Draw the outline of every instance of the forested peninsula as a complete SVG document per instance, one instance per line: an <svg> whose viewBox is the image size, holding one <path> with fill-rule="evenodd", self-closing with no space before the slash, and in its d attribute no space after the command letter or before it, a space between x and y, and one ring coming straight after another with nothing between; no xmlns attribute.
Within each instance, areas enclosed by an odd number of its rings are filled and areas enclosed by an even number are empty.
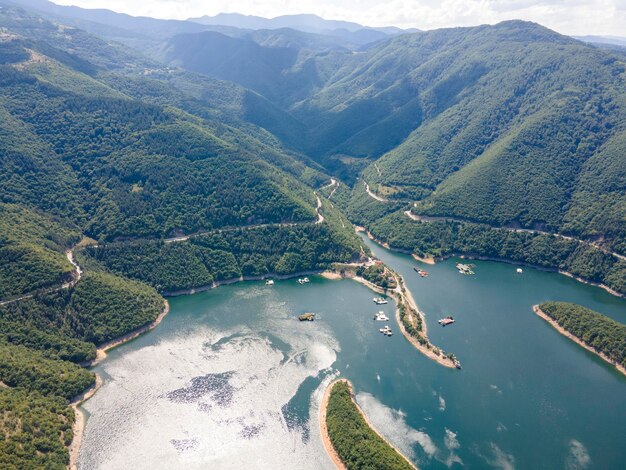
<svg viewBox="0 0 626 470"><path fill-rule="evenodd" d="M354 400L352 386L347 380L339 380L330 384L323 399L321 407L322 431L325 445L331 445L341 463L349 470L372 468L381 468L397 470L416 470L414 466L396 449L387 442L378 432L373 429L358 405Z"/></svg>
<svg viewBox="0 0 626 470"><path fill-rule="evenodd" d="M533 310L562 334L568 337L588 350L596 354L606 361L614 365L621 373L626 375L626 325L620 323L597 312L576 304L564 302L548 302L534 306Z"/></svg>

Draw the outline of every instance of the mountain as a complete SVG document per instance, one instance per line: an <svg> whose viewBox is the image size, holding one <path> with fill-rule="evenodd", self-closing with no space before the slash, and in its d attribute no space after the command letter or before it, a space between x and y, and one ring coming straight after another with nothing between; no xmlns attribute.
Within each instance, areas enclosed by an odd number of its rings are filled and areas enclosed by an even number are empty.
<svg viewBox="0 0 626 470"><path fill-rule="evenodd" d="M618 46L622 47L626 47L626 37L606 36L587 35L585 36L574 36L574 38L582 41L594 44L601 44Z"/></svg>
<svg viewBox="0 0 626 470"><path fill-rule="evenodd" d="M216 32L206 32L195 34L178 35L169 40L154 54L155 58L169 64L216 78L231 81L255 91L276 104L284 106L293 101L307 98L312 91L322 86L324 82L323 71L317 68L317 60L327 61L329 57L350 55L352 51L326 37L287 29L281 30L259 30L240 37L232 37Z"/></svg>
<svg viewBox="0 0 626 470"><path fill-rule="evenodd" d="M353 33L367 30L380 33L379 39L388 35L401 34L405 32L415 32L414 28L406 31L396 27L387 27L379 28L367 27L353 22L333 20L328 20L312 14L282 15L270 19L257 16L234 13L221 13L214 16L204 16L187 20L205 25L221 25L253 30L266 29L280 29L287 28L312 33L332 35L337 31L342 31Z"/></svg>
<svg viewBox="0 0 626 470"><path fill-rule="evenodd" d="M271 130L293 147L349 181L360 175L375 189L396 199L415 202L414 211L425 215L454 218L493 225L544 229L600 241L604 246L626 253L623 184L621 148L625 126L623 57L564 36L533 23L510 21L491 26L445 29L392 37L355 52L336 47L316 48L279 30L271 40L255 37L228 38L216 33L197 33L177 36L166 42L159 59L194 71L239 83L258 92L291 117L290 130L281 130L280 122ZM593 181L611 182L602 188Z"/></svg>
<svg viewBox="0 0 626 470"><path fill-rule="evenodd" d="M177 34L203 31L207 28L194 22L174 20L166 20L144 17L136 17L104 9L87 9L74 6L59 5L47 0L16 0L6 4L17 4L31 11L44 15L49 19L56 19L63 24L76 27L100 36L119 41L139 48L143 48L154 40L167 38Z"/></svg>
<svg viewBox="0 0 626 470"><path fill-rule="evenodd" d="M400 90L413 95L417 124L399 145L388 149L376 163L363 172L366 178L400 197L419 201L415 210L424 214L454 217L497 225L519 224L523 227L541 227L585 237L602 237L608 246L619 246L624 253L624 176L622 170L626 162L614 149L622 147L626 122L626 105L624 93L624 62L618 57L528 23L510 22L490 27L435 32L411 37L412 45L394 39L378 49L379 56L389 58L404 51L403 65L415 58L415 67L404 78L397 75L389 81L396 96ZM361 98L343 109L341 114L348 114L367 97L343 77L337 77L337 85L329 87L314 99L329 108L342 99L346 90ZM379 76L367 81L359 74L359 89L376 93L377 101L392 90L376 90L382 84ZM397 112L386 116L392 129L406 122ZM589 190L594 177L607 182L606 187ZM370 70L377 65L368 62L364 65Z"/></svg>
<svg viewBox="0 0 626 470"><path fill-rule="evenodd" d="M190 18L187 20L206 25L218 25L233 26L239 28L256 30L257 29L274 29L289 28L309 32L317 33L339 29L344 29L348 31L356 31L364 27L356 23L342 21L326 20L316 15L309 14L289 15L278 16L270 19L252 15L244 15L236 13L220 13L214 16L210 16L206 15L198 18Z"/></svg>
<svg viewBox="0 0 626 470"><path fill-rule="evenodd" d="M416 31L412 29L406 31L396 27L370 28L349 22L326 20L314 15L296 15L280 17L272 19L234 14L220 14L213 17L204 17L186 20L168 20L145 17L137 17L105 9L89 9L72 6L59 5L47 0L13 0L12 4L17 4L67 25L71 25L102 37L123 43L143 52L158 45L162 41L179 34L186 34L205 31L214 31L235 37L241 36L256 30L290 29L326 37L325 41L344 42L345 46L354 48L386 38L390 36Z"/></svg>
<svg viewBox="0 0 626 470"><path fill-rule="evenodd" d="M288 148L256 122L270 127L278 121L282 129L291 118L263 97L239 86L165 66L115 43L109 43L72 26L50 21L3 1L0 10L0 302L0 395L4 416L0 458L1 468L65 468L75 415L68 402L95 383L95 375L80 365L95 360L97 345L151 323L165 310L161 292L189 289L246 276L262 276L324 269L336 261L349 261L360 256L360 243L335 208L318 198L314 190L330 181L319 164Z"/></svg>

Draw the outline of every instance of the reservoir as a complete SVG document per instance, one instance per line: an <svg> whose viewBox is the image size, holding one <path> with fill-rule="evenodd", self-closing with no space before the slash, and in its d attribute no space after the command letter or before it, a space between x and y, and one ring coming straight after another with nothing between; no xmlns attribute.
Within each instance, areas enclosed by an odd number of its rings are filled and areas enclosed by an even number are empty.
<svg viewBox="0 0 626 470"><path fill-rule="evenodd" d="M318 406L325 385L338 375L352 381L359 404L379 431L422 469L474 468L619 469L626 460L626 378L605 362L568 340L532 312L532 305L549 300L573 301L626 323L626 301L558 274L525 268L522 275L510 264L474 260L474 276L459 275L454 258L430 267L416 262L409 256L391 252L365 239L374 253L402 276L427 320L429 336L434 345L457 355L464 367L460 371L443 367L424 357L403 338L394 319L395 302L378 306L371 301L376 294L352 280L333 281L312 275L310 284L300 285L295 280L277 281L272 287L260 282L234 284L198 294L170 299L171 312L156 329L114 350L94 369L106 383L81 409L88 418L79 460L80 469L263 468L308 469L333 468L319 437ZM382 324L372 319L378 310L385 310L394 335L388 338L378 331ZM443 329L436 320L452 314L457 322ZM316 312L315 322L299 322L296 317L305 312ZM423 279L412 270L417 265L431 274Z"/></svg>

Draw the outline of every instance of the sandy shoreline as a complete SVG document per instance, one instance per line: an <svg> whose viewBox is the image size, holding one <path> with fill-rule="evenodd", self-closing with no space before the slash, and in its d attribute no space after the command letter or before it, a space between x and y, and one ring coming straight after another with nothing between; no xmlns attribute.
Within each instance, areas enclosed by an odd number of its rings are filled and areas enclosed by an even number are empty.
<svg viewBox="0 0 626 470"><path fill-rule="evenodd" d="M429 340L427 330L427 325L424 313L417 307L410 291L405 286L404 294L401 289L404 284L403 280L400 276L397 289L394 292L396 297L397 305L395 314L397 323L404 337L419 351L427 357L441 365L450 368L456 369L457 367L451 359L443 355L441 349L437 347L440 352L438 356L432 348L436 348ZM401 320L399 304L403 299L410 309L416 314L420 316L422 324L422 335L431 348L421 344L415 337L409 334Z"/></svg>
<svg viewBox="0 0 626 470"><path fill-rule="evenodd" d="M436 264L436 261L434 257L420 257L414 253L411 253L411 256L417 261L425 264L432 265Z"/></svg>
<svg viewBox="0 0 626 470"><path fill-rule="evenodd" d="M83 413L79 410L79 406L93 396L103 384L102 378L96 373L96 381L94 385L73 399L70 404L74 411L75 418L75 422L73 426L73 440L69 447L69 462L67 468L73 470L77 470L77 463L85 427L86 422ZM96 358L92 361L82 365L86 367L93 367L105 358L107 351L130 341L158 326L169 312L169 302L165 299L163 310L153 322L138 328L106 343L101 344L97 349Z"/></svg>
<svg viewBox="0 0 626 470"><path fill-rule="evenodd" d="M561 334L587 350L593 353L615 367L620 372L626 376L626 368L616 363L603 353L598 351L565 329L557 322L539 308L539 305L534 305L533 310L538 316L547 322L556 330Z"/></svg>
<svg viewBox="0 0 626 470"><path fill-rule="evenodd" d="M77 470L77 463L85 427L85 418L83 414L79 409L79 406L94 395L102 385L103 381L100 376L96 374L96 380L95 384L80 395L72 400L71 405L74 412L75 420L73 427L73 440L69 447L69 463L67 468L71 470Z"/></svg>
<svg viewBox="0 0 626 470"><path fill-rule="evenodd" d="M343 470L347 470L346 465L341 460L331 442L326 423L326 415L330 393L334 385L339 382L348 382L344 379L338 379L333 381L326 387L320 404L319 413L319 421L320 433L324 447L328 455L338 469Z"/></svg>
<svg viewBox="0 0 626 470"><path fill-rule="evenodd" d="M302 276L321 274L326 271L321 270L312 270L302 271L290 274L282 274L270 273L258 276L242 276L226 280L215 281L211 284L188 289L184 289L173 291L168 291L161 294L165 297L173 297L185 295L191 295L202 292L208 291L221 286L234 284L239 282L252 281L258 281L271 279L280 280L287 280Z"/></svg>
<svg viewBox="0 0 626 470"><path fill-rule="evenodd" d="M169 312L169 302L165 299L163 311L159 314L155 320L150 323L135 329L119 337L104 343L98 346L95 360L83 365L87 367L93 367L103 360L106 356L107 351L128 342L153 329L161 323L164 318Z"/></svg>
<svg viewBox="0 0 626 470"><path fill-rule="evenodd" d="M332 444L326 424L326 417L328 402L332 389L336 384L341 382L346 383L349 387L353 403L367 424L385 443L396 451L412 468L417 469L403 453L378 432L356 401L354 397L353 387L350 381L346 379L337 379L330 383L327 387L325 391L320 405L319 414L320 430L323 443L326 450L329 456L338 469L342 470L347 469L346 465L342 462L340 458Z"/></svg>

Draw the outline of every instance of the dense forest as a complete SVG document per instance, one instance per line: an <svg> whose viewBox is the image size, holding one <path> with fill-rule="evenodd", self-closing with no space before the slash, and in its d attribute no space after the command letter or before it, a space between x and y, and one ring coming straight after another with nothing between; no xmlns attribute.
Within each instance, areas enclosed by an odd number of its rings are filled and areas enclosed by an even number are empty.
<svg viewBox="0 0 626 470"><path fill-rule="evenodd" d="M405 469L409 470L413 468L400 454L382 439L365 421L353 399L350 384L344 381L340 381L333 384L331 389L325 418L328 432L331 442L341 460L348 469Z"/></svg>
<svg viewBox="0 0 626 470"><path fill-rule="evenodd" d="M391 272L389 270L384 264L380 263L365 267L360 266L356 270L356 275L362 277L371 283L384 289L394 289L397 287L397 283Z"/></svg>
<svg viewBox="0 0 626 470"><path fill-rule="evenodd" d="M393 248L407 250L422 257L445 257L457 254L485 257L522 263L549 269L563 270L588 281L604 284L619 293L626 294L626 262L593 246L554 236L523 231L513 231L493 228L484 224L462 223L449 221L419 222L413 221L400 211L389 215L369 224L369 229L376 238L388 243Z"/></svg>
<svg viewBox="0 0 626 470"><path fill-rule="evenodd" d="M33 468L62 469L66 467L68 456L67 446L71 443L73 436L74 413L67 405L65 400L57 396L46 397L36 392L29 393L24 390L17 390L0 387L0 407L3 411L2 429L3 437L0 441L0 467L9 470L19 470Z"/></svg>
<svg viewBox="0 0 626 470"><path fill-rule="evenodd" d="M96 345L151 322L163 309L163 300L151 287L104 272L89 271L74 287L38 294L33 297L0 306L0 385L11 388L0 388L0 399L3 403L4 414L3 429L6 439L1 442L0 463L3 468L65 468L68 456L66 447L72 441L71 427L74 420L73 412L68 406L69 401L94 384L95 376L80 365L96 358Z"/></svg>
<svg viewBox="0 0 626 470"><path fill-rule="evenodd" d="M0 203L0 300L13 297L51 285L56 285L69 280L74 269L63 252L81 238L77 231L55 222L50 218L16 205Z"/></svg>
<svg viewBox="0 0 626 470"><path fill-rule="evenodd" d="M325 213L330 222L322 224L307 224L279 227L262 227L250 229L225 230L194 237L187 241L167 243L162 241L150 241L126 243L112 243L86 249L86 265L92 260L116 273L148 283L161 292L169 292L209 285L214 282L235 279L242 276L257 277L271 274L286 275L309 271L320 271L329 267L334 262L349 262L354 260L360 247L355 237L338 230L332 230L334 213L328 209Z"/></svg>
<svg viewBox="0 0 626 470"><path fill-rule="evenodd" d="M619 365L626 368L626 325L618 322L599 313L576 304L564 302L548 302L539 305L540 310L554 320L567 331L577 337L583 342Z"/></svg>
<svg viewBox="0 0 626 470"><path fill-rule="evenodd" d="M362 247L344 217L324 201L324 223L317 223L315 189L328 183L329 177L309 158L285 147L276 137L246 119L251 92L231 84L172 69L121 46L111 44L76 28L66 29L15 6L0 2L0 155L0 397L4 411L0 457L2 468L66 468L74 418L68 402L94 384L94 374L82 367L96 357L96 346L152 322L165 308L160 293L239 277L323 269L335 261L358 259ZM253 106L261 116L273 107L257 95ZM187 242L164 243L166 237L203 233ZM71 251L84 271L81 277L66 255Z"/></svg>
<svg viewBox="0 0 626 470"><path fill-rule="evenodd" d="M609 252L626 253L626 111L623 55L581 43L529 22L511 21L492 26L447 29L386 37L362 49L333 38L290 31L246 32L235 38L187 24L118 16L119 28L74 18L67 27L59 16L42 16L0 0L0 398L4 411L0 457L1 468L65 468L74 417L68 401L94 383L94 375L82 367L96 357L96 346L153 321L163 309L163 294L232 279L324 270L334 262L352 262L367 254L350 222L367 227L378 239L421 256L475 255L562 270L626 294L626 262ZM352 402L348 386L338 384L332 393L328 419L341 454L353 469L367 462L381 462L379 468L405 468L406 463L366 426ZM584 310L558 307L562 321L623 364L616 332ZM416 223L402 213L410 208L417 214L452 217L468 221ZM535 233L502 230L505 225L571 234L594 244ZM360 272L367 280L393 288L384 270L376 265ZM401 303L401 318L410 334L422 341L421 328ZM84 270L81 278L67 256L70 251ZM365 190L366 184L385 201L374 200ZM123 44L109 40L119 34L129 40ZM343 180L329 186L330 174ZM149 46L135 51L128 44Z"/></svg>
<svg viewBox="0 0 626 470"><path fill-rule="evenodd" d="M160 59L212 76L230 79L256 90L282 110L281 125L271 127L271 131L357 188L363 179L380 195L393 200L417 202L416 210L419 214L455 217L496 226L517 225L526 228L540 228L600 242L610 249L626 255L624 213L626 115L623 56L562 35L531 22L506 21L495 25L443 29L399 36L372 44L357 55L345 49L296 41L288 31L272 34L273 48L266 47L265 37L232 38L218 32L185 34L169 39L159 51ZM366 203L360 190L354 192L355 220L360 220L359 209L367 212L387 209Z"/></svg>

